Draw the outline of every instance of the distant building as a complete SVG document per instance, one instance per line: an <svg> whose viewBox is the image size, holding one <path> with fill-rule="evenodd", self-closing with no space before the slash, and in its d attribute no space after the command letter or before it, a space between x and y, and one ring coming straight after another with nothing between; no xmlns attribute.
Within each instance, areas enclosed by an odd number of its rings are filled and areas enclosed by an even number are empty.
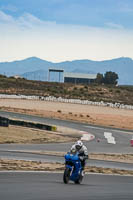
<svg viewBox="0 0 133 200"><path fill-rule="evenodd" d="M48 81L51 82L49 81L60 82L64 82L63 76L64 74L64 69L56 69L50 68L48 72ZM58 76L59 77L56 76L57 74Z"/></svg>
<svg viewBox="0 0 133 200"><path fill-rule="evenodd" d="M94 83L96 79L97 75L98 74L90 74L76 73L70 73L66 72L68 73L64 73L64 82L66 83L70 83L81 84L79 83L87 84Z"/></svg>
<svg viewBox="0 0 133 200"><path fill-rule="evenodd" d="M94 83L97 77L97 74L90 74L80 73L76 73L64 72L64 69L56 69L50 68L48 72L48 81L51 82L51 81L58 82L72 83L77 84L87 84Z"/></svg>

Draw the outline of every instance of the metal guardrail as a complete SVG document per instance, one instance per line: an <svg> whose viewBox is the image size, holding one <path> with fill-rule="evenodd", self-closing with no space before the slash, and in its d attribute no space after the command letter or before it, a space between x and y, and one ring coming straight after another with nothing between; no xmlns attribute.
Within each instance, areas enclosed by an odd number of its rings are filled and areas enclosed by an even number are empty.
<svg viewBox="0 0 133 200"><path fill-rule="evenodd" d="M7 127L9 126L9 119L4 117L0 117L0 126Z"/></svg>
<svg viewBox="0 0 133 200"><path fill-rule="evenodd" d="M31 122L19 120L9 119L4 117L0 117L0 126L7 127L10 125L21 126L30 128L34 128L44 130L53 131L57 131L57 127L55 126L43 124Z"/></svg>

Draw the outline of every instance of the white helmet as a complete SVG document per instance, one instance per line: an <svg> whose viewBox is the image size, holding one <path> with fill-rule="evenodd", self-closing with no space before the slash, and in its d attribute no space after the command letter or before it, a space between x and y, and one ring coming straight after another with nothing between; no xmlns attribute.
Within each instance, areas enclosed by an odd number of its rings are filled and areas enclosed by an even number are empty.
<svg viewBox="0 0 133 200"><path fill-rule="evenodd" d="M76 149L80 150L81 149L83 145L82 141L79 140L75 143Z"/></svg>

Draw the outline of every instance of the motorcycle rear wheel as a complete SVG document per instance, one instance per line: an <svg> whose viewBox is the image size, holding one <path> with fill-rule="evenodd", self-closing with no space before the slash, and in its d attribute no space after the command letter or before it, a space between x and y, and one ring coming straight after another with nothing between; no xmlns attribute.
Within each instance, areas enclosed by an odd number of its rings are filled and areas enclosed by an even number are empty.
<svg viewBox="0 0 133 200"><path fill-rule="evenodd" d="M70 177L70 171L67 167L64 172L63 179L64 183L67 184L68 184Z"/></svg>

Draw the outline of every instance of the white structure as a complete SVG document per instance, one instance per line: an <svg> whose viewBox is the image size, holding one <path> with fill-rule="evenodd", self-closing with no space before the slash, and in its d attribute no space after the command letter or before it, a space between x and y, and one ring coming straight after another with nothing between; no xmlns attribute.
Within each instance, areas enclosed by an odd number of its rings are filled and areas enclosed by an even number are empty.
<svg viewBox="0 0 133 200"><path fill-rule="evenodd" d="M67 99L60 97L57 98L53 96L45 96L47 97L41 96L34 96L18 95L14 95L0 94L0 99L28 99L33 100L50 101L57 102L68 103L77 104L90 105L99 106L115 108L122 109L126 109L133 110L133 105L126 105L118 103L111 103L100 101L102 102L95 102L87 100L73 99Z"/></svg>
<svg viewBox="0 0 133 200"><path fill-rule="evenodd" d="M18 79L19 78L23 78L21 76L17 75L15 75L14 78Z"/></svg>
<svg viewBox="0 0 133 200"><path fill-rule="evenodd" d="M61 74L65 75L64 74L64 70L62 69L56 69L50 68L48 72L48 81L52 80L51 79L51 73L54 73L52 72L60 74L59 75L59 76L58 79L59 77L58 81L61 82ZM64 81L64 76L63 79Z"/></svg>

